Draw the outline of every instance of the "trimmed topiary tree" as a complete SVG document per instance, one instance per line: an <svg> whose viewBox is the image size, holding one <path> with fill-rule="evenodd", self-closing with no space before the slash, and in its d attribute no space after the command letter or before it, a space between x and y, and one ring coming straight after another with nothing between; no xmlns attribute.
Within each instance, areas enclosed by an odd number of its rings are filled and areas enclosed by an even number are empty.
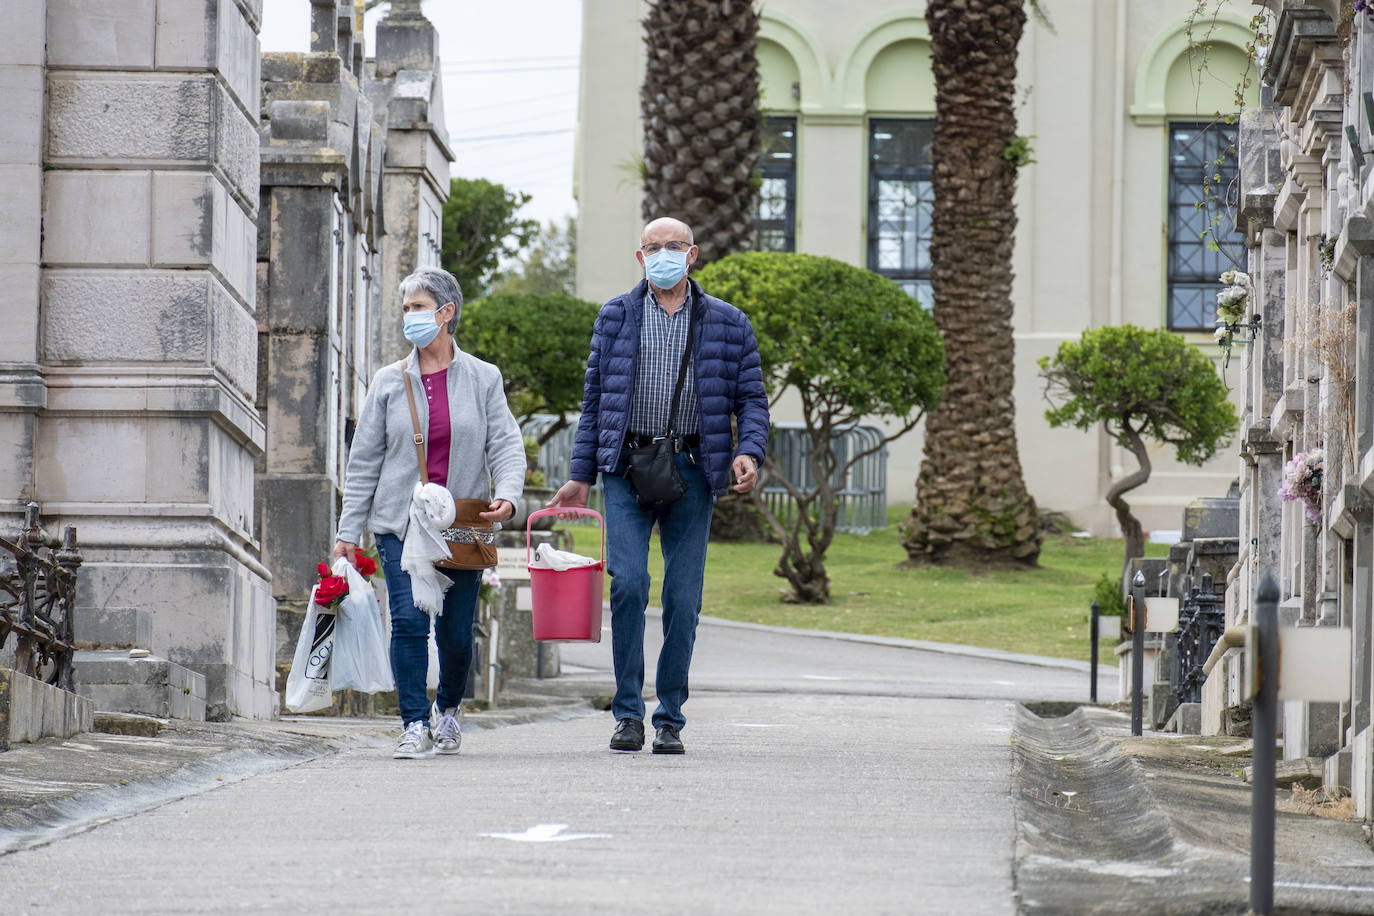
<svg viewBox="0 0 1374 916"><path fill-rule="evenodd" d="M787 580L791 588L785 599L801 603L826 603L831 595L823 557L832 540L838 517L836 493L853 464L914 427L940 400L944 384L944 348L930 314L889 279L834 259L793 253L760 252L734 254L701 269L696 277L706 291L736 305L750 317L758 342L765 384L773 404L790 388L796 392L809 442L809 482L788 479L770 455L765 464L768 480L782 485L791 497L796 512L779 518L755 489L753 502L784 547L775 574ZM831 448L835 431L868 415L894 417L898 429L873 448L842 460Z"/></svg>
<svg viewBox="0 0 1374 916"><path fill-rule="evenodd" d="M1200 466L1211 458L1237 428L1238 417L1211 359L1179 335L1163 329L1146 330L1131 324L1086 330L1078 342L1063 342L1055 355L1039 359L1047 399L1053 406L1045 414L1051 427L1072 426L1087 430L1100 423L1117 444L1131 452L1139 463L1136 471L1112 483L1105 498L1115 511L1126 542L1126 562L1143 554L1144 531L1123 496L1147 482L1152 470L1146 440L1174 445L1179 462Z"/></svg>
<svg viewBox="0 0 1374 916"><path fill-rule="evenodd" d="M523 421L535 413L553 414L559 418L539 438L540 445L569 424L569 414L580 409L590 339L599 305L564 294L540 295L517 293L500 293L465 305L455 337L464 351L496 365L503 373L506 393L514 413Z"/></svg>

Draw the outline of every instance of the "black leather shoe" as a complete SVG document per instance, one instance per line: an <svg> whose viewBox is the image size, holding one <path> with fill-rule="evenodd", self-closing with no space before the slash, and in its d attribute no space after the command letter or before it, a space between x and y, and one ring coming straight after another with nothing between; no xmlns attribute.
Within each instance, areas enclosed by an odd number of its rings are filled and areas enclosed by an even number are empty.
<svg viewBox="0 0 1374 916"><path fill-rule="evenodd" d="M645 737L645 729L642 721L626 718L619 720L615 731L610 742L610 749L620 751L638 751L642 749Z"/></svg>
<svg viewBox="0 0 1374 916"><path fill-rule="evenodd" d="M654 754L682 754L686 752L679 735L679 730L673 726L665 725L657 728L652 748Z"/></svg>

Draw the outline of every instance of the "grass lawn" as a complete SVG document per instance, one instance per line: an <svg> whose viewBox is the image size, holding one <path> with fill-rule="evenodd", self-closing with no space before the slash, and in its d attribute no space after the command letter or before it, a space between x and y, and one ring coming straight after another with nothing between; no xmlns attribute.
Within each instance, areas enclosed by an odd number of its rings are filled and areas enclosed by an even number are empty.
<svg viewBox="0 0 1374 916"><path fill-rule="evenodd" d="M1050 535L1044 541L1038 569L969 572L950 568L896 569L906 558L896 526L909 510L890 508L888 528L865 535L837 534L824 560L831 579L832 603L824 606L799 606L780 602L786 582L773 574L781 548L771 544L710 544L703 600L703 614L747 622L910 638L1002 649L1031 654L1085 660L1089 658L1088 620L1093 586L1103 572L1119 572L1124 550L1122 541ZM575 549L589 556L599 552L595 527L574 526ZM651 603L658 605L662 566L656 536L650 548ZM1148 556L1167 556L1167 545L1147 545Z"/></svg>

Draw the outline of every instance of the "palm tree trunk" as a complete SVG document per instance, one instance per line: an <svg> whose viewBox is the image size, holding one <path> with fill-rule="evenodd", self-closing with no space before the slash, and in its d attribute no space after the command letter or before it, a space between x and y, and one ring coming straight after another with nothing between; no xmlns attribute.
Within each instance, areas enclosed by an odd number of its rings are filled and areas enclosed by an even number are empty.
<svg viewBox="0 0 1374 916"><path fill-rule="evenodd" d="M927 418L924 461L917 482L917 502L908 521L904 544L912 561L980 564L1011 561L1035 565L1041 541L1036 505L1023 482L1015 431L1012 277L1011 259L1014 245L1016 164L1002 156L1015 137L1014 82L1017 47L1026 19L1023 0L929 0L925 11L931 34L937 113L932 159L934 196L931 252L934 317L944 337L948 381L941 406Z"/></svg>
<svg viewBox="0 0 1374 916"><path fill-rule="evenodd" d="M684 221L693 228L700 251L696 266L752 247L757 187L755 172L762 144L757 61L758 12L750 0L652 0L643 22L647 51L640 106L644 129L644 220L670 215Z"/></svg>

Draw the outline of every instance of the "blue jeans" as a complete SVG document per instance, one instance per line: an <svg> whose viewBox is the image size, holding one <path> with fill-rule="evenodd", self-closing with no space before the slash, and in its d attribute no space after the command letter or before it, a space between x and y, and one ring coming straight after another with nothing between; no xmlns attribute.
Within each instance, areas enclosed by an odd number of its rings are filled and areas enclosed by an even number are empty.
<svg viewBox="0 0 1374 916"><path fill-rule="evenodd" d="M677 454L677 465L688 486L687 492L679 501L658 512L641 511L631 487L623 476L603 474L608 562L611 581L612 648L617 690L611 707L615 718L642 721L646 710L643 699L645 610L649 599L648 549L651 530L658 523L664 564L662 596L663 645L657 661L656 688L659 704L652 717L654 728L669 725L680 729L686 723L681 709L688 697L688 674L700 611L707 546L715 498L692 449Z"/></svg>
<svg viewBox="0 0 1374 916"><path fill-rule="evenodd" d="M480 583L481 571L440 569L453 583L445 594L442 614L433 619L413 604L410 575L400 568L403 542L393 534L374 534L385 576L391 625L390 653L403 727L414 721L428 721L430 706L426 689L428 670L428 640L432 623L438 651L439 673L436 702L439 709L459 707L467 685L474 654L473 630Z"/></svg>

